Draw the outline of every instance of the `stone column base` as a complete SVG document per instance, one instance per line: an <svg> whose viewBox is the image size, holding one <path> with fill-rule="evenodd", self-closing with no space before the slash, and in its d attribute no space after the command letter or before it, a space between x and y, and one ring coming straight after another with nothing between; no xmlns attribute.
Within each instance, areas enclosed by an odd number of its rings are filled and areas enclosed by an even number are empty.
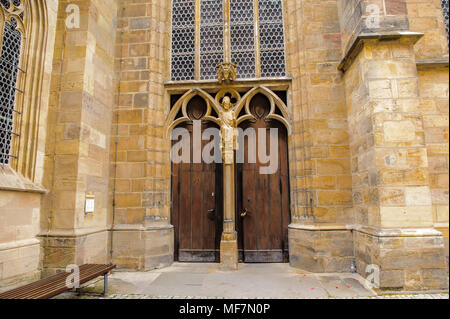
<svg viewBox="0 0 450 319"><path fill-rule="evenodd" d="M344 225L311 225L291 224L289 227L289 253L290 265L295 268L317 273L340 272L351 272L351 261L354 260L353 253L353 235L351 229Z"/></svg>
<svg viewBox="0 0 450 319"><path fill-rule="evenodd" d="M445 256L444 239L441 233L433 229L376 229L363 227L355 230L355 251L358 271L364 278L375 271L372 269L379 269L379 283L381 289L424 290L444 290L449 288L449 276Z"/></svg>
<svg viewBox="0 0 450 319"><path fill-rule="evenodd" d="M134 270L145 271L162 268L169 266L174 262L174 235L173 226L169 225L154 227L131 228L116 226L112 234L113 238L113 262L120 268Z"/></svg>
<svg viewBox="0 0 450 319"><path fill-rule="evenodd" d="M231 238L227 238L226 234L224 234L221 241L220 248L220 268L223 270L238 270L238 246L236 236L228 236Z"/></svg>
<svg viewBox="0 0 450 319"><path fill-rule="evenodd" d="M91 229L64 231L53 231L49 233L43 233L39 235L43 250L43 267L42 276L47 277L55 274L61 271L65 271L67 265L73 264L80 265L88 263L94 263L105 264L109 262L109 236L107 228L100 228L98 229Z"/></svg>

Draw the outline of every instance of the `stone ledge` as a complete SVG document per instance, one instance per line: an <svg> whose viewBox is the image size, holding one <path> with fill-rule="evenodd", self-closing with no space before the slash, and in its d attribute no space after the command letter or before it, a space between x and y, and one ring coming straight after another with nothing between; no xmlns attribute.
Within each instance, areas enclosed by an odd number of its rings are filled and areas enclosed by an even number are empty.
<svg viewBox="0 0 450 319"><path fill-rule="evenodd" d="M403 40L410 43L415 44L425 34L423 33L404 31L394 31L392 32L370 33L362 33L357 36L342 60L338 67L338 69L344 73L350 68L354 61L361 51L366 41L374 41L378 42L382 41L386 41Z"/></svg>
<svg viewBox="0 0 450 319"><path fill-rule="evenodd" d="M433 59L421 60L417 60L416 63L418 70L424 70L440 68L449 68L449 59L447 58L445 59Z"/></svg>
<svg viewBox="0 0 450 319"><path fill-rule="evenodd" d="M316 224L291 224L287 227L290 229L293 229L311 231L340 231L351 230L353 229L351 225L337 224L322 224L324 225Z"/></svg>
<svg viewBox="0 0 450 319"><path fill-rule="evenodd" d="M0 243L0 251L16 249L31 246L40 245L40 241L38 239L34 238L30 239L29 239L18 241L16 241L4 243Z"/></svg>
<svg viewBox="0 0 450 319"><path fill-rule="evenodd" d="M43 186L33 182L15 171L8 165L4 166L0 165L0 190L9 191L23 192L38 193L44 194L48 192Z"/></svg>
<svg viewBox="0 0 450 319"><path fill-rule="evenodd" d="M385 229L366 226L358 225L332 224L291 224L287 227L294 230L317 231L355 231L378 237L438 237L443 236L441 232L433 228L421 228L389 229Z"/></svg>
<svg viewBox="0 0 450 319"><path fill-rule="evenodd" d="M40 238L55 237L66 238L75 238L80 237L87 236L98 233L105 232L109 231L109 229L104 227L101 227L97 228L80 229L62 230L52 230L48 232L42 232L38 234L39 239Z"/></svg>
<svg viewBox="0 0 450 319"><path fill-rule="evenodd" d="M123 224L119 225L116 225L111 229L108 230L116 232L135 231L143 231L162 230L170 230L174 228L174 226L169 224L163 225L150 226L138 225L132 225Z"/></svg>
<svg viewBox="0 0 450 319"><path fill-rule="evenodd" d="M358 226L353 226L353 230L362 233L372 236L381 237L442 237L442 233L432 228L425 228L391 229L383 229L364 226L356 225Z"/></svg>

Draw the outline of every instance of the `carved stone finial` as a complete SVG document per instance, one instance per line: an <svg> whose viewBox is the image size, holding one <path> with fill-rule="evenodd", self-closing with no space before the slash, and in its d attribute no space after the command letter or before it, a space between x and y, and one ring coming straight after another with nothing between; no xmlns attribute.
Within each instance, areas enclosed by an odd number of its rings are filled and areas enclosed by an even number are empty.
<svg viewBox="0 0 450 319"><path fill-rule="evenodd" d="M237 77L237 66L235 63L229 62L221 62L217 67L217 77L220 84L224 82L226 83L230 83L231 81L235 81Z"/></svg>

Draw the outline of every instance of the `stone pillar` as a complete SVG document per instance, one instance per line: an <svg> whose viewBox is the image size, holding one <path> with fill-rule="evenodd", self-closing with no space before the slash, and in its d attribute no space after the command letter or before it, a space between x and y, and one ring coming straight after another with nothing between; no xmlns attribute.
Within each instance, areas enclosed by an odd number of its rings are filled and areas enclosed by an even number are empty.
<svg viewBox="0 0 450 319"><path fill-rule="evenodd" d="M222 104L222 109L219 113L219 118L221 129L221 145L223 164L223 210L224 218L223 231L220 248L220 258L221 268L225 270L236 270L238 266L238 255L237 236L235 228L235 185L234 152L237 146L236 115L232 108L231 100L229 96L224 96Z"/></svg>
<svg viewBox="0 0 450 319"><path fill-rule="evenodd" d="M329 1L305 0L283 0L285 25L287 70L292 79L289 102L293 121L293 133L289 138L289 151L291 203L292 223L289 227L289 257L291 266L313 272L348 272L353 258L353 235L347 226L353 223L349 138L347 128L347 116L345 104L345 90L342 74L337 68L342 57L342 49L337 0Z"/></svg>
<svg viewBox="0 0 450 319"><path fill-rule="evenodd" d="M220 258L221 268L225 270L236 270L238 266L238 255L237 234L235 228L235 187L234 164L229 164L223 163L223 178L224 192L223 196L224 202L224 228L221 240L220 251Z"/></svg>
<svg viewBox="0 0 450 319"><path fill-rule="evenodd" d="M112 242L113 260L119 267L137 270L149 270L170 265L174 258L174 235L173 228L170 224L170 191L171 171L170 154L171 140L164 137L166 129L164 125L169 103L165 92L164 83L170 79L169 61L170 57L170 13L171 1L150 0L146 1L119 0L118 23L116 39L117 47L115 59L116 77L120 84L120 91L116 84L116 98L113 122L111 147L112 175L110 190L114 201Z"/></svg>
<svg viewBox="0 0 450 319"><path fill-rule="evenodd" d="M44 201L40 235L44 251L43 265L48 275L64 268L69 264L98 263L109 262L108 236L109 178L110 134L111 130L114 83L114 59L115 31L112 27L118 9L113 1L93 0L84 0L75 2L80 10L80 27L66 25L66 9L71 1L59 1L58 19L56 29L56 41L54 51L51 96L49 111L44 185L49 191ZM95 196L95 209L93 213L85 214L85 201L88 196Z"/></svg>
<svg viewBox="0 0 450 319"><path fill-rule="evenodd" d="M434 229L427 154L424 134L423 115L414 111L420 105L418 76L414 52L414 45L420 38L422 34L409 32L386 32L359 34L341 65L345 75L353 182L353 198L356 227L354 235L358 271L364 276L368 265L377 265L380 269L380 288L429 289L443 289L448 287L448 277L446 267L442 234Z"/></svg>

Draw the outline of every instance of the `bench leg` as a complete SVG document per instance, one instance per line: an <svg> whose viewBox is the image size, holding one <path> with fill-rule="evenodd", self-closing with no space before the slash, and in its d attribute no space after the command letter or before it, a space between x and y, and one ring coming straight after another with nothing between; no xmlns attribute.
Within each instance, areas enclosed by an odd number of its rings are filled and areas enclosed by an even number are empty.
<svg viewBox="0 0 450 319"><path fill-rule="evenodd" d="M108 292L108 274L105 274L104 277L104 290L102 294L104 297Z"/></svg>
<svg viewBox="0 0 450 319"><path fill-rule="evenodd" d="M77 296L81 296L81 288L76 288L76 290Z"/></svg>

